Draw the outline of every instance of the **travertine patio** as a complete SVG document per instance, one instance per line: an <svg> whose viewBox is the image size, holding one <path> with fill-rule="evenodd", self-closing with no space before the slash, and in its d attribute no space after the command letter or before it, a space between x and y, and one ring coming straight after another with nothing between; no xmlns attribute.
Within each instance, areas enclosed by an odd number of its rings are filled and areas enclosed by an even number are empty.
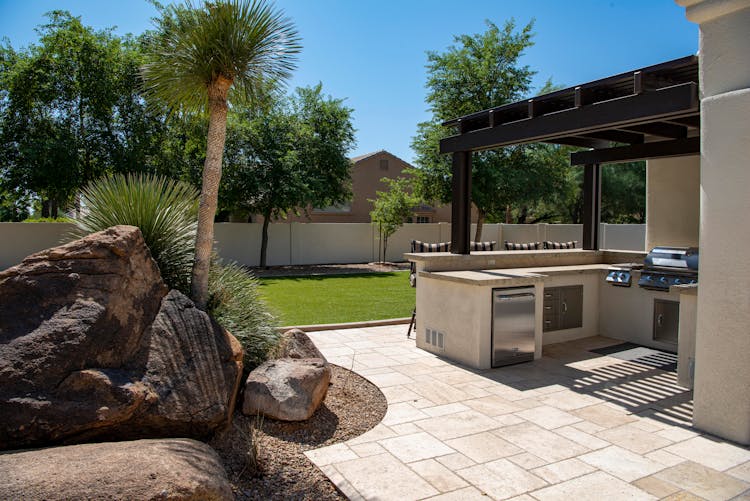
<svg viewBox="0 0 750 501"><path fill-rule="evenodd" d="M405 325L316 332L309 335L331 363L351 368L379 386L390 405L383 421L372 430L347 442L311 451L306 454L351 499L405 500L410 499L468 500L475 499L575 500L596 499L750 499L750 450L706 435L690 428L691 393L676 385L676 374L665 370L672 359L641 348L607 356L587 351L620 343L609 338L591 338L545 347L541 361L485 371L472 371L415 348L414 340L405 339Z"/></svg>

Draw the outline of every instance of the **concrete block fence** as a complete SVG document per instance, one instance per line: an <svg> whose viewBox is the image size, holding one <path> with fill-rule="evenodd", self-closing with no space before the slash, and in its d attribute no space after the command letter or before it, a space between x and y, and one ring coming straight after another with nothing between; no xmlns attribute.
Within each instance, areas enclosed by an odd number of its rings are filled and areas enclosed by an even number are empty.
<svg viewBox="0 0 750 501"><path fill-rule="evenodd" d="M375 226L365 223L279 223L269 225L268 265L288 265L354 263L372 262L378 259L379 238ZM0 270L18 263L27 255L60 244L74 225L63 223L0 223ZM249 266L258 266L261 237L261 225L254 223L218 223L215 227L216 251L224 258ZM582 225L544 224L525 225L507 224L486 224L483 228L482 241L496 240L501 246L505 240L516 242L530 242L582 240ZM433 242L450 241L450 223L432 223L428 224L406 224L389 239L386 260L403 261L403 253L408 252L411 239ZM628 250L645 250L645 225L619 225L601 224L601 248ZM476 226L472 226L472 239Z"/></svg>

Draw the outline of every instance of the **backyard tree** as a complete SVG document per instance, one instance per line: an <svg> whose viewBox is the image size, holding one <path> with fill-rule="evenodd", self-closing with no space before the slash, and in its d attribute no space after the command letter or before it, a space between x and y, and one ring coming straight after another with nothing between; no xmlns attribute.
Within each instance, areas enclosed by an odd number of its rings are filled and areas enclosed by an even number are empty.
<svg viewBox="0 0 750 501"><path fill-rule="evenodd" d="M420 203L420 199L411 193L411 180L406 178L382 178L380 181L388 185L388 191L376 191L377 198L369 201L373 203L374 209L370 213L372 222L378 229L382 250L382 261L387 261L387 250L388 240L413 214L415 207Z"/></svg>
<svg viewBox="0 0 750 501"><path fill-rule="evenodd" d="M228 114L230 101L252 103L265 94L270 84L287 80L295 66L296 55L301 49L299 36L292 22L265 0L228 0L207 2L197 7L191 4L162 7L156 30L151 39L149 61L142 69L146 92L164 103L174 112L189 110L205 111L208 115L208 131L196 236L196 254L192 272L191 294L197 306L205 310L208 299L209 270L213 243L213 221L216 213Z"/></svg>
<svg viewBox="0 0 750 501"><path fill-rule="evenodd" d="M227 162L220 195L222 208L262 215L263 219L260 259L260 266L265 267L267 263L268 226L272 218L283 218L289 213L311 206L321 207L343 203L350 198L350 161L347 155L354 144L354 131L351 120L352 110L343 105L343 101L322 94L322 84L313 87L297 89L289 98L280 98L263 114L242 113L230 122L226 152Z"/></svg>
<svg viewBox="0 0 750 501"><path fill-rule="evenodd" d="M48 23L38 28L39 42L24 49L15 50L8 44L0 48L0 163L0 180L6 187L7 192L23 197L32 194L41 199L42 215L56 217L58 211L89 181L105 172L130 170L154 152L156 143L150 139L163 124L162 118L146 113L142 98L137 91L138 43L131 37L119 38L109 30L98 31L83 25L80 19L62 11L53 11L47 15Z"/></svg>
<svg viewBox="0 0 750 501"><path fill-rule="evenodd" d="M411 146L417 154L414 171L416 193L424 199L447 203L451 201L451 156L439 154L439 141L453 133L440 125L443 121L518 100L529 92L534 71L518 62L524 50L532 45L532 22L517 30L514 20L509 20L501 28L489 21L485 32L473 35L461 35L454 38L455 44L442 53L428 52L427 101L433 114L432 120L420 124ZM478 221L475 240L481 240L482 224L489 217L500 219L508 208L532 201L541 194L547 193L564 179L564 172L556 168L549 168L542 162L543 154L536 149L545 147L533 145L508 148L476 153L472 156L472 200L478 211Z"/></svg>

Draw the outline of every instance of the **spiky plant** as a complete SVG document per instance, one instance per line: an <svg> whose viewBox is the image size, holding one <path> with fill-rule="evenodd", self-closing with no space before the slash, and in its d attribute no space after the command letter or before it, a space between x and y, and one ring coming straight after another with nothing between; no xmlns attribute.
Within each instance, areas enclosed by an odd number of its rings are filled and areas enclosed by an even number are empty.
<svg viewBox="0 0 750 501"><path fill-rule="evenodd" d="M109 176L92 182L83 191L83 200L86 210L82 218L76 221L76 226L72 236L77 238L117 225L130 225L139 227L167 285L186 294L190 292L190 275L193 263L198 195L193 187L183 182L171 180L164 177L144 174Z"/></svg>
<svg viewBox="0 0 750 501"><path fill-rule="evenodd" d="M147 94L166 104L173 111L189 110L208 111L209 123L206 157L204 167L196 242L196 252L192 276L192 297L198 307L205 309L208 299L208 279L213 240L213 223L216 210L230 98L240 97L251 102L273 81L282 81L288 78L295 66L296 55L301 48L297 32L292 22L265 0L213 0L197 6L188 1L185 5L171 5L163 8L150 49L150 62L143 67L142 72Z"/></svg>
<svg viewBox="0 0 750 501"><path fill-rule="evenodd" d="M258 291L259 283L253 275L235 263L222 263L214 257L210 270L208 311L215 320L234 335L244 348L244 359L245 367L254 367L267 359L269 354L278 344L280 337L276 330L276 320L269 312Z"/></svg>

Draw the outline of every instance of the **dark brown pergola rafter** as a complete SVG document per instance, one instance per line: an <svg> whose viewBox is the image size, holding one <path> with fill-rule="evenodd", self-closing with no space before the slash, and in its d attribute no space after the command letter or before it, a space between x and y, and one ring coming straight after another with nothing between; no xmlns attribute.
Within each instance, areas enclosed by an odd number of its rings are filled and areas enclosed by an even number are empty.
<svg viewBox="0 0 750 501"><path fill-rule="evenodd" d="M447 121L442 125L455 127L458 133L440 141L440 152L453 154L453 179L452 248L454 253L469 254L471 170L471 152L527 143L541 142L591 148L571 155L572 165L585 165L584 186L584 249L598 249L598 223L600 218L601 164L673 156L691 155L699 152L700 104L698 90L698 56L682 58L561 90L531 99L508 104Z"/></svg>

